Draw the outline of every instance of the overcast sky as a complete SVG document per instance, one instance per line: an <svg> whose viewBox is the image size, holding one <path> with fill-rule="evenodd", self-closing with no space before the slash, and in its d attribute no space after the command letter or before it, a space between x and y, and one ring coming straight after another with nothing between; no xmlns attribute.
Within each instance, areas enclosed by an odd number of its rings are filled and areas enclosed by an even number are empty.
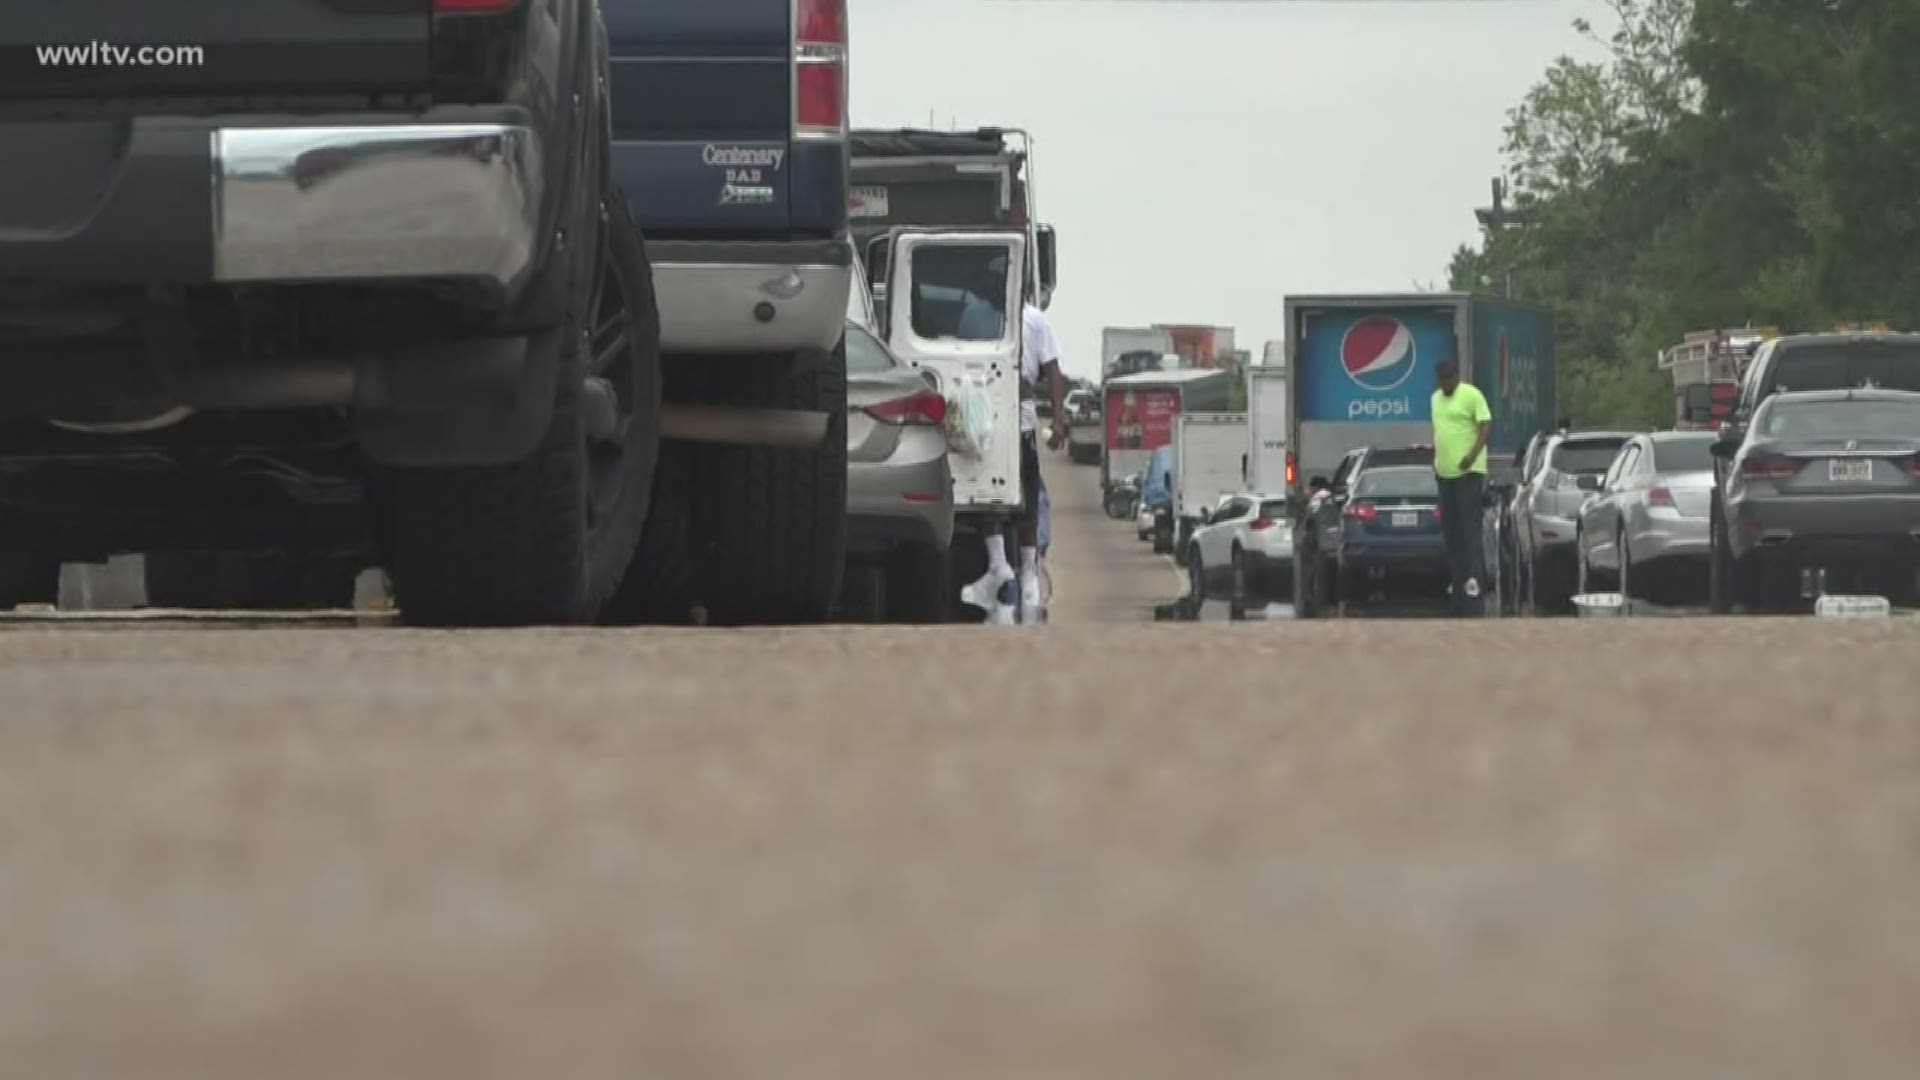
<svg viewBox="0 0 1920 1080"><path fill-rule="evenodd" d="M1097 378L1100 328L1184 322L1232 326L1239 346L1259 357L1262 343L1282 332L1281 298L1290 293L1409 291L1417 285L1442 287L1453 248L1477 235L1472 209L1488 203L1506 114L1557 55L1590 51L1570 26L1575 17L1602 18L1598 0L1228 0L851 0L852 114L860 127L1013 125L1035 134L1037 213L1060 230L1060 284L1051 312L1073 373Z"/></svg>

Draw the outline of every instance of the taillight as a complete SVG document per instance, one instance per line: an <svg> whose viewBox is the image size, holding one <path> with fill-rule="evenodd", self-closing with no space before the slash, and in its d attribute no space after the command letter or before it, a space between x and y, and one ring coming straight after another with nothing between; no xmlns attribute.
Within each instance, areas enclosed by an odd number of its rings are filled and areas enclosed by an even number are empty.
<svg viewBox="0 0 1920 1080"><path fill-rule="evenodd" d="M1289 486L1293 485L1296 480L1296 464L1294 455L1289 451L1286 456L1285 473L1285 483Z"/></svg>
<svg viewBox="0 0 1920 1080"><path fill-rule="evenodd" d="M1362 503L1348 503L1343 512L1343 516L1349 519L1362 522L1373 522L1377 520L1378 513L1375 507L1370 504Z"/></svg>
<svg viewBox="0 0 1920 1080"><path fill-rule="evenodd" d="M517 4L519 0L433 0L432 11L436 14L496 13L508 10Z"/></svg>
<svg viewBox="0 0 1920 1080"><path fill-rule="evenodd" d="M869 416L882 422L894 424L943 424L946 418L947 402L943 396L930 390L873 405L862 410Z"/></svg>
<svg viewBox="0 0 1920 1080"><path fill-rule="evenodd" d="M1743 461L1741 470L1743 477L1750 479L1784 479L1794 477L1800 470L1803 464L1795 459L1774 455L1753 455Z"/></svg>
<svg viewBox="0 0 1920 1080"><path fill-rule="evenodd" d="M1662 507L1672 509L1677 508L1670 489L1656 486L1649 489L1648 494L1648 505L1655 507Z"/></svg>
<svg viewBox="0 0 1920 1080"><path fill-rule="evenodd" d="M847 131L847 0L798 0L795 30L794 122L796 135L812 138L840 139Z"/></svg>
<svg viewBox="0 0 1920 1080"><path fill-rule="evenodd" d="M1442 507L1436 504L1433 509L1434 520L1438 522L1442 520L1443 512Z"/></svg>
<svg viewBox="0 0 1920 1080"><path fill-rule="evenodd" d="M1277 520L1267 517L1260 517L1252 521L1249 527L1253 531L1264 531L1275 526Z"/></svg>
<svg viewBox="0 0 1920 1080"><path fill-rule="evenodd" d="M1911 476L1920 477L1920 453L1906 459L1902 463L1903 469Z"/></svg>

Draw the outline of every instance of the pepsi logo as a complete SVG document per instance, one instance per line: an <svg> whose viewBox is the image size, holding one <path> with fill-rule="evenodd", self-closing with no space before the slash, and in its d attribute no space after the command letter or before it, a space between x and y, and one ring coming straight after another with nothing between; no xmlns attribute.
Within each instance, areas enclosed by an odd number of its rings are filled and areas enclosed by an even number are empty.
<svg viewBox="0 0 1920 1080"><path fill-rule="evenodd" d="M1401 385L1412 374L1417 362L1417 349L1411 330L1399 319L1389 316L1369 316L1354 323L1342 338L1341 355L1347 376L1362 389L1378 392L1389 391Z"/></svg>

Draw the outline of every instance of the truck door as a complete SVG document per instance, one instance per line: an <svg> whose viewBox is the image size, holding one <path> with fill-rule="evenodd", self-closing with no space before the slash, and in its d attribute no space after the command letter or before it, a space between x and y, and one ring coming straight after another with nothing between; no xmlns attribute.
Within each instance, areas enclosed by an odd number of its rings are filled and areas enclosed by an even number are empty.
<svg viewBox="0 0 1920 1080"><path fill-rule="evenodd" d="M886 268L885 319L888 343L904 362L936 373L950 402L968 382L985 390L991 406L992 430L984 458L956 453L950 457L957 511L1009 511L1021 506L1019 391L1027 240L1024 232L902 229L893 231Z"/></svg>

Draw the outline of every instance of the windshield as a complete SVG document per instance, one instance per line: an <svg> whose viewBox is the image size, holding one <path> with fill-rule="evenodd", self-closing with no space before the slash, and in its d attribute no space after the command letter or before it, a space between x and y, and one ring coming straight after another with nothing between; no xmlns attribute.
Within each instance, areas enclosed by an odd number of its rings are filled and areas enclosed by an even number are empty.
<svg viewBox="0 0 1920 1080"><path fill-rule="evenodd" d="M1767 391L1798 391L1852 388L1868 383L1879 388L1920 391L1920 348L1906 343L1874 342L1852 342L1783 348L1775 360Z"/></svg>
<svg viewBox="0 0 1920 1080"><path fill-rule="evenodd" d="M1711 448L1715 440L1712 436L1702 438L1666 439L1656 441L1654 447L1654 463L1656 473L1674 473L1711 471L1713 464Z"/></svg>
<svg viewBox="0 0 1920 1080"><path fill-rule="evenodd" d="M1760 428L1765 437L1777 439L1920 438L1920 401L1860 400L1840 400L1787 402L1775 399L1768 407Z"/></svg>
<svg viewBox="0 0 1920 1080"><path fill-rule="evenodd" d="M847 370L851 374L869 374L882 373L892 370L896 365L892 357L870 333L849 324L846 335Z"/></svg>
<svg viewBox="0 0 1920 1080"><path fill-rule="evenodd" d="M1360 475L1355 490L1356 497L1437 497L1438 492L1436 475L1429 467L1390 467L1367 470Z"/></svg>
<svg viewBox="0 0 1920 1080"><path fill-rule="evenodd" d="M1624 439L1594 440L1563 443L1554 450L1551 460L1553 468L1561 473L1598 475L1607 472L1624 443Z"/></svg>

